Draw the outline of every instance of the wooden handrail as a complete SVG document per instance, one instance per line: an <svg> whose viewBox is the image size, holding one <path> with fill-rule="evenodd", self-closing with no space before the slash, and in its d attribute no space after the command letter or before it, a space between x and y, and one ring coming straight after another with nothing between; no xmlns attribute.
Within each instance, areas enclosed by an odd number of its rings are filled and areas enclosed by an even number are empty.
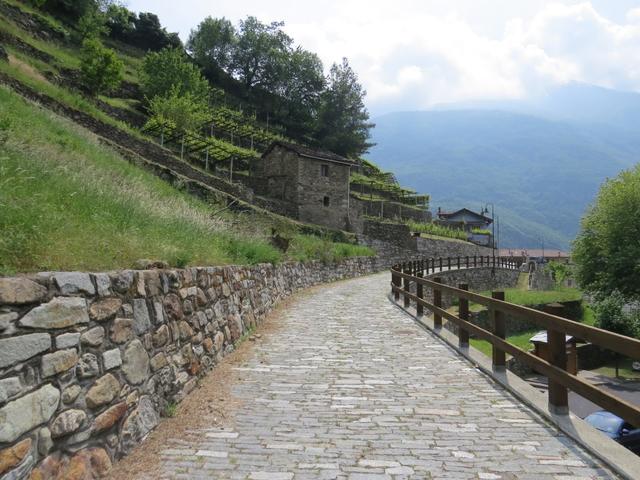
<svg viewBox="0 0 640 480"><path fill-rule="evenodd" d="M640 408L569 373L558 365L566 367L564 335L567 333L635 359L640 359L640 340L635 339L563 318L559 316L504 301L502 292L493 292L493 298L477 294L464 289L442 284L440 278L430 279L403 273L396 267L392 267L392 280L391 287L396 300L403 295L405 307L413 301L418 306L429 309L434 315L434 328L441 329L441 319L446 319L459 326L459 336L461 347L466 345L469 333L489 342L493 349L493 366L499 370L504 368L504 356L505 352L519 359L548 377L550 386L549 407L556 413L568 413L567 388L619 416L634 425L640 426ZM504 314L510 314L529 319L547 329L550 340L551 357L549 362L511 344L504 340ZM470 301L487 306L491 312L493 332L484 329L468 321L465 305ZM458 316L452 314L441 307L441 297L442 291L459 298L461 307ZM425 287L431 288L433 292L434 304L427 302L422 295L413 294L408 290L412 282L421 287L416 292L422 294ZM511 268L512 262L497 259L497 264ZM551 342L555 338L555 348ZM399 285L402 281L404 288ZM490 265L489 258L486 265Z"/></svg>

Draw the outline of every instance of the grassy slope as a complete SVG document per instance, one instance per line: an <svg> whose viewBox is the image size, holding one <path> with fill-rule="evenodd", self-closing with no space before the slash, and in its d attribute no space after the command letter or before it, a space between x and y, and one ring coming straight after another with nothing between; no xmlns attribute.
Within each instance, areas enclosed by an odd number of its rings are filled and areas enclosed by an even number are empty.
<svg viewBox="0 0 640 480"><path fill-rule="evenodd" d="M148 173L126 162L110 149L99 144L95 136L63 119L29 104L2 86L0 96L3 112L0 122L0 204L3 214L0 218L0 273L57 269L97 270L130 267L139 258L163 259L174 265L273 262L282 261L283 255L269 244L266 238L266 219L211 216L211 206L182 193ZM291 258L302 260L319 257L319 251L328 260L356 254L371 254L370 250L350 245L332 244L320 238L296 235L291 246Z"/></svg>

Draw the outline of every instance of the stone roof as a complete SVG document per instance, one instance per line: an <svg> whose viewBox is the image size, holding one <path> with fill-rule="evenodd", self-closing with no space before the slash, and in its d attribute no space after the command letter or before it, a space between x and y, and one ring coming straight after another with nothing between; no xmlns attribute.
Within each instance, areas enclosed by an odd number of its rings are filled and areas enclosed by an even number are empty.
<svg viewBox="0 0 640 480"><path fill-rule="evenodd" d="M350 165L356 165L355 161L327 151L313 149L299 145L281 141L274 141L263 154L263 157L270 153L272 149L278 146L294 152L301 156L326 161Z"/></svg>

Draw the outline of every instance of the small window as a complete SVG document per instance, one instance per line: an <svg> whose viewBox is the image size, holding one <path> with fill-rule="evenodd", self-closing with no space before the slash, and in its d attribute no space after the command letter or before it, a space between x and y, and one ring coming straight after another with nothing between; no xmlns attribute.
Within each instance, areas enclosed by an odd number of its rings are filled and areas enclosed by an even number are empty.
<svg viewBox="0 0 640 480"><path fill-rule="evenodd" d="M326 208L327 207L330 205L330 198L327 196L326 195L323 199L323 204Z"/></svg>
<svg viewBox="0 0 640 480"><path fill-rule="evenodd" d="M329 166L327 165L321 165L321 176L326 177L330 176L329 175Z"/></svg>

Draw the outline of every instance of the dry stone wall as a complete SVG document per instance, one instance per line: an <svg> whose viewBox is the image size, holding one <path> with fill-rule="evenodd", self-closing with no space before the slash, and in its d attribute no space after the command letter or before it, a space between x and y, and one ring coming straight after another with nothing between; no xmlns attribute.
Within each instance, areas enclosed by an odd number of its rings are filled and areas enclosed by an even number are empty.
<svg viewBox="0 0 640 480"><path fill-rule="evenodd" d="M98 478L109 470L112 461L126 454L152 430L169 404L178 402L194 388L199 377L218 363L244 335L258 324L279 300L300 289L322 283L379 271L402 259L387 256L354 258L336 264L308 263L137 271L132 270L104 273L65 272L41 273L26 277L0 278L0 480L11 480L29 477L37 479Z"/></svg>

